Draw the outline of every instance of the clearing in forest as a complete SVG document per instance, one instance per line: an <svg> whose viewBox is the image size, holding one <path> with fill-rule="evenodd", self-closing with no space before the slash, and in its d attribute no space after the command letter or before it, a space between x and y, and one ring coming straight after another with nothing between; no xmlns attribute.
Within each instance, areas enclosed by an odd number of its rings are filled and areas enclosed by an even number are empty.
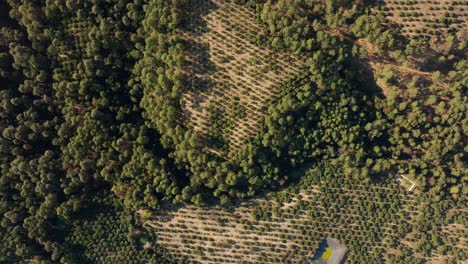
<svg viewBox="0 0 468 264"><path fill-rule="evenodd" d="M383 263L379 253L386 253L401 237L396 233L400 225L408 226L416 214L417 204L413 195L405 191L395 182L383 185L362 185L356 182L338 180L331 182L320 182L314 185L272 193L267 197L253 200L232 208L202 208L194 206L188 206L158 213L147 221L147 225L151 226L157 234L157 244L179 259L184 259L192 263L300 263L311 258L318 248L323 238L327 236L334 237L349 248L348 262L353 263Z"/></svg>
<svg viewBox="0 0 468 264"><path fill-rule="evenodd" d="M214 149L229 146L229 150L242 148L244 139L255 136L262 118L266 115L271 102L280 97L280 88L285 81L300 73L301 62L292 55L267 49L259 44L260 25L256 22L254 13L245 8L227 1L215 0L205 0L193 2L193 16L191 16L188 30L182 33L187 42L189 49L186 58L189 64L188 74L192 88L184 96L184 112L191 127L200 135L210 140Z"/></svg>

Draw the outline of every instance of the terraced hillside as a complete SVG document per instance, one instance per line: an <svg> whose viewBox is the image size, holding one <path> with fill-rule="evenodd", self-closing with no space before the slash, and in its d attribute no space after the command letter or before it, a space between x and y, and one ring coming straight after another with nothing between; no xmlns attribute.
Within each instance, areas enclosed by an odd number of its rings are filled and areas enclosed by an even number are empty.
<svg viewBox="0 0 468 264"><path fill-rule="evenodd" d="M204 0L193 5L195 15L191 22L191 29L183 34L192 50L186 56L190 63L190 71L192 91L185 94L184 98L185 106L185 112L193 129L201 135L209 137L220 146L224 142L228 143L229 147L235 149L242 147L244 139L255 136L258 125L272 101L279 97L280 93L279 87L287 80L300 73L301 62L293 55L266 49L258 44L260 28L255 19L255 15L248 9L230 2L217 0L213 1Z"/></svg>

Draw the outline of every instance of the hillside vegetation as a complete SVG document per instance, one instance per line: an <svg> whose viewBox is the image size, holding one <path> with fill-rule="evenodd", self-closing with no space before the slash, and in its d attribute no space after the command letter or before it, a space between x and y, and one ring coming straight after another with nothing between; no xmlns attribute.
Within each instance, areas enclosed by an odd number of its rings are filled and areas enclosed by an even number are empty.
<svg viewBox="0 0 468 264"><path fill-rule="evenodd" d="M399 1L229 0L78 0L74 1L0 0L0 262L10 263L123 263L218 262L279 263L299 261L311 255L325 235L337 237L350 248L350 263L462 263L466 261L467 123L466 1ZM410 194L404 182L396 182L400 174L417 186Z"/></svg>
<svg viewBox="0 0 468 264"><path fill-rule="evenodd" d="M393 180L365 183L338 178L341 171L328 167L321 167L308 171L298 184L279 192L274 192L262 197L236 206L225 208L220 207L206 208L191 206L169 209L146 219L147 225L156 231L159 244L180 259L189 260L196 263L300 263L311 258L325 236L334 237L349 247L350 251L346 263L444 263L454 263L467 257L465 252L468 247L466 239L467 212L460 203L445 216L439 216L441 221L434 225L440 232L431 239L441 248L437 252L427 253L426 244L421 237L426 236L421 225L421 213L428 205L426 201L409 192ZM449 234L448 230L454 226L460 233L456 235Z"/></svg>
<svg viewBox="0 0 468 264"><path fill-rule="evenodd" d="M187 72L192 89L187 89L187 93L183 95L184 100L184 109L188 116L189 125L195 132L207 137L210 147L209 151L227 153L231 149L239 149L243 146L244 140L255 136L262 119L267 113L269 105L281 95L281 86L289 79L301 73L299 68L302 63L292 54L285 52L277 52L264 48L258 43L260 27L256 21L253 13L247 9L229 2L217 1L199 1L192 3L195 13L190 15L194 17L201 16L199 21L190 21L188 32L184 33L187 43L190 48L187 52L189 66ZM204 9L213 10L204 16Z"/></svg>
<svg viewBox="0 0 468 264"><path fill-rule="evenodd" d="M388 19L399 24L403 27L402 31L405 35L413 37L430 39L432 37L436 37L443 40L450 33L466 38L468 13L467 12L468 2L465 0L460 1L444 0L440 1L428 0L416 0L410 1L389 0L381 2L383 4L377 7Z"/></svg>

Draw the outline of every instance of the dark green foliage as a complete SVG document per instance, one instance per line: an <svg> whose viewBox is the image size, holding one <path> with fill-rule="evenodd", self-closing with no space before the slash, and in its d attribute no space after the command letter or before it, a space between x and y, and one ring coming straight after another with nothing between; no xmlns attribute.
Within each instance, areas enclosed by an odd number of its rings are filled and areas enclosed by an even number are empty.
<svg viewBox="0 0 468 264"><path fill-rule="evenodd" d="M95 194L115 184L116 193L125 197L125 202L129 208L139 208L143 204L149 208L157 208L160 199L174 195L177 188L168 169L171 165L167 160L158 140L158 133L145 127L141 112L132 102L140 95L128 93L133 62L140 56L133 43L143 15L143 3L129 4L125 1L113 1L94 3L83 1L77 3L48 1L44 3L21 1L9 1L13 20L1 30L0 56L1 64L0 110L1 146L0 155L1 171L0 192L1 238L0 261L15 262L21 259L50 259L69 263L73 261L75 252L68 250L60 241L64 231L57 219L71 220L73 214ZM135 180L136 175L146 175Z"/></svg>
<svg viewBox="0 0 468 264"><path fill-rule="evenodd" d="M373 85L363 76L366 54L349 43L359 38L366 39L384 53L390 49L401 55L399 59L422 53L416 41L405 43L390 30L382 27L383 19L369 13L364 1L233 1L251 7L264 27L254 41L278 51L293 51L304 59L304 69L282 87L281 97L270 106L259 133L245 141L241 150L231 150L225 141L232 125L225 114L214 110L209 115L212 126L205 139L189 128L183 112L183 95L191 90L187 59L190 44L179 35L189 27L192 6L201 3L194 0L172 0L40 1L8 0L0 3L0 262L16 262L30 259L59 261L67 263L119 261L90 250L93 237L102 248L124 246L119 254L126 260L144 260L162 263L152 254L140 250L122 237L129 227L120 209L104 208L102 214L90 216L96 223L92 232L86 218L79 219L80 208L99 192L110 191L121 200L126 210L159 209L165 203L191 202L202 207L217 202L224 204L282 185L293 176L291 171L326 160L334 160L342 165L340 175L364 180L386 178L401 172L418 181L422 191L429 191L433 200L451 199L456 203L466 195L466 95L466 63L461 53L466 44L452 37L450 51L430 60L437 61L431 83L410 82L401 85L391 73L385 76L390 88L385 98L375 92ZM418 250L425 256L433 255L433 249L463 257L462 253L442 247L441 237L430 237L431 227L422 222L423 234ZM247 109L237 102L229 106L236 117L244 118ZM257 220L272 218L270 213L260 210L253 213ZM435 208L422 213L428 215L439 213ZM116 236L107 235L99 228L107 228ZM406 90L403 98L396 87ZM369 235L370 240L378 239L377 235ZM69 230L67 242L61 243ZM402 235L408 228L401 228Z"/></svg>
<svg viewBox="0 0 468 264"><path fill-rule="evenodd" d="M70 221L67 225L69 229L63 243L65 248L64 251L70 251L74 257L71 261L78 263L141 263L145 262L154 263L171 263L161 258L165 253L161 252L154 243L149 243L143 230L139 228L135 228L134 220L131 214L123 211L118 201L108 196L103 198L97 197L73 215Z"/></svg>

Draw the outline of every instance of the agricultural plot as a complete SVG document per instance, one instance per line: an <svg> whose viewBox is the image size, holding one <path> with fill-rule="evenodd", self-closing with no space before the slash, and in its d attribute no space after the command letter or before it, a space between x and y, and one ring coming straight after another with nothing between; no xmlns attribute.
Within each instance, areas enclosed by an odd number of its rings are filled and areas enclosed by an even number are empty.
<svg viewBox="0 0 468 264"><path fill-rule="evenodd" d="M457 248L464 252L468 251L468 227L462 223L460 222L449 224L441 228L442 232L443 232L444 236L448 237L448 239L453 241ZM468 215L468 211L464 209L464 218L467 219Z"/></svg>
<svg viewBox="0 0 468 264"><path fill-rule="evenodd" d="M346 263L382 263L384 255L393 253L388 251L397 245L400 238L398 234L400 225L408 229L412 220L417 214L418 204L412 194L406 192L395 182L382 185L365 185L349 181L319 181L309 187L291 188L264 198L258 199L228 210L220 208L201 208L190 206L176 209L156 216L146 223L153 228L157 235L157 243L171 254L192 263L298 263L311 258L325 236L336 238L351 251Z"/></svg>
<svg viewBox="0 0 468 264"><path fill-rule="evenodd" d="M217 0L209 1L204 0L200 4L198 0L193 7L200 17L195 14L190 23L192 28L182 34L191 48L186 57L190 65L188 74L191 78L190 83L193 89L184 95L184 112L192 128L199 134L210 140L215 147L228 146L230 150L242 148L243 140L255 135L259 124L272 101L279 97L281 84L300 72L301 62L292 55L266 49L256 43L260 27L255 20L255 16L250 10L230 2Z"/></svg>
<svg viewBox="0 0 468 264"><path fill-rule="evenodd" d="M468 227L467 222L468 210L457 208L444 213L444 216L432 215L432 221L438 221L442 218L452 218L451 222L441 225L437 225L436 232L432 231L429 233L425 232L426 227L420 225L419 221L414 224L413 231L405 235L400 241L400 245L415 252L414 257L425 259L426 263L432 263L436 264L441 263L465 263L465 262L455 262L453 258L460 259L468 260L468 256L466 253L468 249ZM420 243L423 237L427 238L428 236L434 244L438 245L438 248L436 252L427 252L426 248L428 247L428 243ZM419 213L414 219L420 219L421 215ZM403 252L397 252L396 255L401 255ZM430 253L424 257L424 252ZM422 206L430 206L426 204Z"/></svg>
<svg viewBox="0 0 468 264"><path fill-rule="evenodd" d="M402 32L406 35L411 37L434 36L442 36L450 32L458 32L459 36L467 35L468 31L468 1L464 0L457 1L449 0L384 0L379 8L380 12L390 20L402 26Z"/></svg>

